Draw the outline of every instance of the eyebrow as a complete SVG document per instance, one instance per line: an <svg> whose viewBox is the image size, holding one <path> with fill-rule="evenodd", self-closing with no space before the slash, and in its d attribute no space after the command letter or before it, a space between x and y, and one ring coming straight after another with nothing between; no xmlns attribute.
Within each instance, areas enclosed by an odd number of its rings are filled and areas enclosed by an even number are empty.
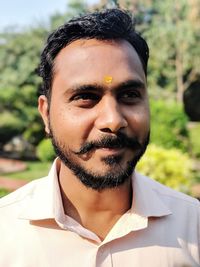
<svg viewBox="0 0 200 267"><path fill-rule="evenodd" d="M115 87L114 86L114 90L120 91L121 90L130 89L128 88L135 89L144 89L146 88L145 84L141 81L137 79L138 80L128 80L124 82L123 82Z"/></svg>
<svg viewBox="0 0 200 267"><path fill-rule="evenodd" d="M83 91L103 92L106 90L106 86L102 86L94 83L95 84L90 84L76 85L72 87L71 87L65 91L65 94L71 94L85 92ZM138 80L128 80L117 85L110 90L114 91L119 91L127 89L145 89L146 87L144 83L137 79Z"/></svg>
<svg viewBox="0 0 200 267"><path fill-rule="evenodd" d="M77 93L87 91L103 91L104 89L104 87L102 86L100 86L96 84L86 84L82 85L76 85L67 89L65 93Z"/></svg>

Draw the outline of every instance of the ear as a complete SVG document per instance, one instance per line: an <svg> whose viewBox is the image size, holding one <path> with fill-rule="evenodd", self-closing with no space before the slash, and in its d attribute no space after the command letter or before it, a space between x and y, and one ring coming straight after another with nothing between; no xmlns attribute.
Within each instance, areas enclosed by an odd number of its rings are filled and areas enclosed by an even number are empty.
<svg viewBox="0 0 200 267"><path fill-rule="evenodd" d="M45 131L48 135L50 133L49 124L49 106L47 97L43 95L40 95L38 99L38 109L43 120L45 127Z"/></svg>

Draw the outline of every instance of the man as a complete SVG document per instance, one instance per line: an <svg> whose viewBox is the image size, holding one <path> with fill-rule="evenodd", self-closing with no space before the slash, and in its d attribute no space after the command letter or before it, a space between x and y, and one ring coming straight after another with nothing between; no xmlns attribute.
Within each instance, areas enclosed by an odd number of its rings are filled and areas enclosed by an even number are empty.
<svg viewBox="0 0 200 267"><path fill-rule="evenodd" d="M135 32L132 21L128 14L118 9L110 9L73 19L50 35L42 53L39 71L44 83L37 103L45 125L45 129L51 140L58 157L55 161L48 176L31 183L4 198L0 202L0 233L1 239L0 252L0 266L32 267L69 266L119 266L157 267L164 266L200 266L200 209L198 201L190 197L172 190L148 178L134 172L135 165L145 151L149 140L149 111L146 76L147 74L148 46L139 34Z"/></svg>

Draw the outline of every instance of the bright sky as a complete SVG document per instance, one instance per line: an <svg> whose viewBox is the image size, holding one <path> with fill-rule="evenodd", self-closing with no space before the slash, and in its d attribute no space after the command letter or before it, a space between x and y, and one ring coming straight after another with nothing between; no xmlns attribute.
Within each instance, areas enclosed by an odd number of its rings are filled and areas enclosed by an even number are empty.
<svg viewBox="0 0 200 267"><path fill-rule="evenodd" d="M53 14L57 11L61 12L66 10L66 8L68 0L0 0L0 30L4 29L6 27L11 25L13 26L26 27L32 24L38 23L42 21L47 21L48 18L50 14ZM97 0L85 0L85 1L90 4L99 2Z"/></svg>

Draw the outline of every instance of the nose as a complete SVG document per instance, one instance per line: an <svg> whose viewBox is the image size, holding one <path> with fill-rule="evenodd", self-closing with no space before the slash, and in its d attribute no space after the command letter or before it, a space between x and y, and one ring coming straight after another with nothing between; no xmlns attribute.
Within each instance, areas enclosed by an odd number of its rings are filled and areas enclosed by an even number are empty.
<svg viewBox="0 0 200 267"><path fill-rule="evenodd" d="M105 132L110 132L115 133L119 131L120 129L125 128L129 125L123 113L122 109L117 101L114 97L108 97L106 98L101 100L99 107L97 118L95 122L95 125L100 131Z"/></svg>

